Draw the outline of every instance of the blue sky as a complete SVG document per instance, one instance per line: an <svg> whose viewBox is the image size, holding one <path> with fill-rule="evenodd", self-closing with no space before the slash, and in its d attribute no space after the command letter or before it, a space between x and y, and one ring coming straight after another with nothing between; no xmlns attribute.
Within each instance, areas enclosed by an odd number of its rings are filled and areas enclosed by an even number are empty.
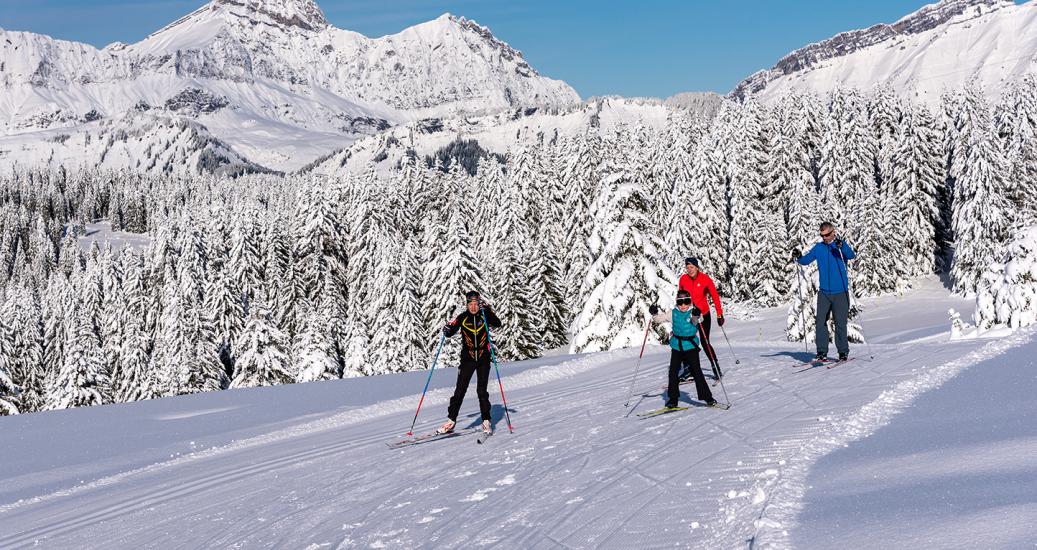
<svg viewBox="0 0 1037 550"><path fill-rule="evenodd" d="M565 80L584 97L607 94L665 97L681 91L730 91L738 81L759 69L768 68L787 52L843 31L896 20L926 4L926 0L742 0L737 2L720 0L506 0L316 0L333 25L374 37L390 34L448 12L473 19L490 28L496 36L522 51L531 65L549 77ZM205 4L204 0L0 0L0 27L10 30L26 30L102 46L114 41L133 42Z"/></svg>

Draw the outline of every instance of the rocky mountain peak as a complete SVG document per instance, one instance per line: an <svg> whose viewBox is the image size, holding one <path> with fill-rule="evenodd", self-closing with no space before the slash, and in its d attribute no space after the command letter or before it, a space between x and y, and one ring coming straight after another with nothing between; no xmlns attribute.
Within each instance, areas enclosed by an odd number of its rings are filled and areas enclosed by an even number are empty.
<svg viewBox="0 0 1037 550"><path fill-rule="evenodd" d="M213 0L210 5L215 9L225 9L233 13L254 19L265 18L277 24L289 27L296 27L312 31L319 31L330 25L320 7L312 0Z"/></svg>

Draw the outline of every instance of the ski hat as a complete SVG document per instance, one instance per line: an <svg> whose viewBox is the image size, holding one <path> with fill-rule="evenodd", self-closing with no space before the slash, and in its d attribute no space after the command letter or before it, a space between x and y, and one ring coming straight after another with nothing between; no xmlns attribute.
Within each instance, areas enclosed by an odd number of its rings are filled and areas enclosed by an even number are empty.
<svg viewBox="0 0 1037 550"><path fill-rule="evenodd" d="M688 257L686 258L685 259L685 265L693 265L697 268L699 268L699 261L697 258L693 257Z"/></svg>
<svg viewBox="0 0 1037 550"><path fill-rule="evenodd" d="M466 302L473 301L471 300L479 299L480 296L478 292L474 290L470 291L468 291L465 295L466 298Z"/></svg>

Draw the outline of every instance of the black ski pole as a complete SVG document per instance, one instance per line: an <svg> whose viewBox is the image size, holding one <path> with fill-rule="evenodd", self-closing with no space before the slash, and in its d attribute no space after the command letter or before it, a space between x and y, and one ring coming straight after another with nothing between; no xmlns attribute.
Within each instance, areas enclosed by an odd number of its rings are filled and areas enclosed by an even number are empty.
<svg viewBox="0 0 1037 550"><path fill-rule="evenodd" d="M797 293L800 300L803 300L802 286L804 277L802 266L796 261L798 277L797 278ZM801 335L804 345L804 351L809 353L808 345L806 336L805 321L801 311L796 314L799 318L801 327Z"/></svg>
<svg viewBox="0 0 1037 550"><path fill-rule="evenodd" d="M725 398L725 402L729 407L731 404L730 400L726 392L726 388L723 383L723 376L718 376L717 379L721 387ZM701 321L698 324L699 331L703 336L707 348L712 349L712 346L710 342L709 337L701 327ZM736 364L738 364L737 359L736 360ZM723 330L723 327L720 328Z"/></svg>

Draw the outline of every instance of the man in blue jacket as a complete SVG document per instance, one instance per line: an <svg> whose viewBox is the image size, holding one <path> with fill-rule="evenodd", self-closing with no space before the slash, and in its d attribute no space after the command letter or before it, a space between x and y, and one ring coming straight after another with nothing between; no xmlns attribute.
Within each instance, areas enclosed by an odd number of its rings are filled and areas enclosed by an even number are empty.
<svg viewBox="0 0 1037 550"><path fill-rule="evenodd" d="M807 254L801 255L798 250L793 250L793 260L804 266L816 261L818 266L820 289L817 299L816 324L816 343L817 355L814 361L826 361L829 347L829 334L827 324L829 313L833 314L835 329L835 341L840 361L847 361L849 350L847 326L850 305L848 275L846 261L854 259L856 255L849 245L836 236L833 224L825 221L820 227L822 242L814 245Z"/></svg>

